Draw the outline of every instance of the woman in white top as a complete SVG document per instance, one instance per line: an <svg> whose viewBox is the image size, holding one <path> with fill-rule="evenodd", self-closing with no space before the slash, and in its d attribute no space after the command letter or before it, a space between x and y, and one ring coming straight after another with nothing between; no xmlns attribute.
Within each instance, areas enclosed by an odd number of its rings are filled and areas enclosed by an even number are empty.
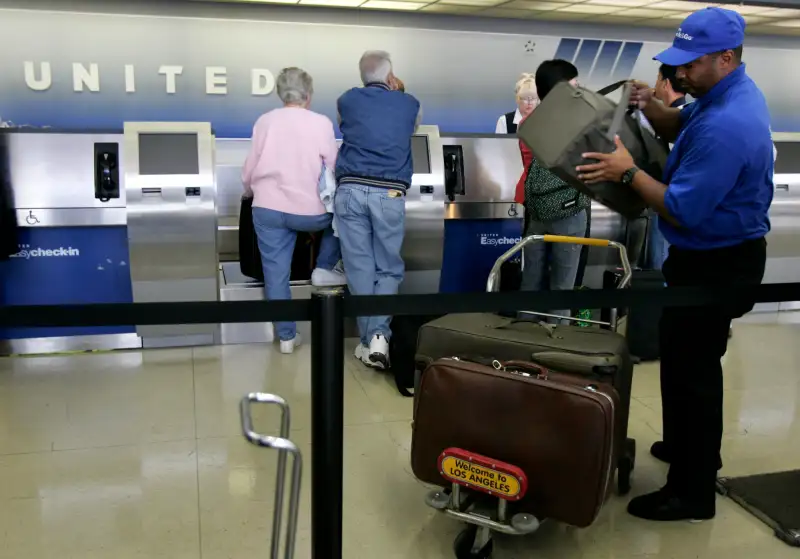
<svg viewBox="0 0 800 559"><path fill-rule="evenodd" d="M539 99L537 93L534 74L526 73L522 73L515 86L515 95L517 106L516 110L500 116L496 125L496 134L515 134L519 123L532 112L539 103Z"/></svg>

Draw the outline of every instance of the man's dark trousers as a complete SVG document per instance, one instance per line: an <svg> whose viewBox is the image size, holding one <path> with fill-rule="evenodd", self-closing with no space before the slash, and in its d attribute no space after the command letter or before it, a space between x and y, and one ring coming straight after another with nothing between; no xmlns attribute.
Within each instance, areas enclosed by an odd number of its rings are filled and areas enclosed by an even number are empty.
<svg viewBox="0 0 800 559"><path fill-rule="evenodd" d="M661 383L665 441L669 444L672 457L667 486L683 498L704 507L713 507L723 428L722 406L723 402L723 382L721 360L726 351L731 320L742 316L753 308L753 301L731 301L719 306L689 307L668 307L663 309L660 325ZM762 238L723 248L710 250L688 250L672 246L662 269L668 286L703 286L712 287L760 284L763 278L766 260L766 241Z"/></svg>

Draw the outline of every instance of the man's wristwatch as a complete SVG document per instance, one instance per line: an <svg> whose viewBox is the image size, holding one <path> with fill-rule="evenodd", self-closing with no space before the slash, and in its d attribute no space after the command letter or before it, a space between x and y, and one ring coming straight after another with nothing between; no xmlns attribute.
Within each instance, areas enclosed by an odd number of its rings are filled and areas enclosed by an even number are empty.
<svg viewBox="0 0 800 559"><path fill-rule="evenodd" d="M632 167L623 173L621 179L622 184L626 186L631 186L633 182L636 173L640 170L636 167Z"/></svg>

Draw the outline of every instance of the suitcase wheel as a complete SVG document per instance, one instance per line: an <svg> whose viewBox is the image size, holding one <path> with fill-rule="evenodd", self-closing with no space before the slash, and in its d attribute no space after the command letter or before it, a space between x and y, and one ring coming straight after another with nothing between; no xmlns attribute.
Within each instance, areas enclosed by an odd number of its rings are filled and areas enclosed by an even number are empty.
<svg viewBox="0 0 800 559"><path fill-rule="evenodd" d="M627 439L625 443L625 447L623 455L619 460L617 472L617 488L619 496L625 496L631 491L631 478L635 463L636 449L636 444L634 439Z"/></svg>
<svg viewBox="0 0 800 559"><path fill-rule="evenodd" d="M479 551L472 551L478 536L479 528L473 524L465 528L455 539L453 547L456 559L491 559L493 548L493 541L491 537Z"/></svg>

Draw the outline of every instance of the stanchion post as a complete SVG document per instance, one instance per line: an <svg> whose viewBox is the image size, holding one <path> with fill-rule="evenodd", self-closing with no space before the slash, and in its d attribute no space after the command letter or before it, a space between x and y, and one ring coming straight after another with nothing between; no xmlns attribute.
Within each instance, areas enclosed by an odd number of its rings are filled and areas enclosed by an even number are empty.
<svg viewBox="0 0 800 559"><path fill-rule="evenodd" d="M343 481L344 345L344 303L342 290L325 289L312 294L311 319L312 434L312 559L342 559Z"/></svg>

